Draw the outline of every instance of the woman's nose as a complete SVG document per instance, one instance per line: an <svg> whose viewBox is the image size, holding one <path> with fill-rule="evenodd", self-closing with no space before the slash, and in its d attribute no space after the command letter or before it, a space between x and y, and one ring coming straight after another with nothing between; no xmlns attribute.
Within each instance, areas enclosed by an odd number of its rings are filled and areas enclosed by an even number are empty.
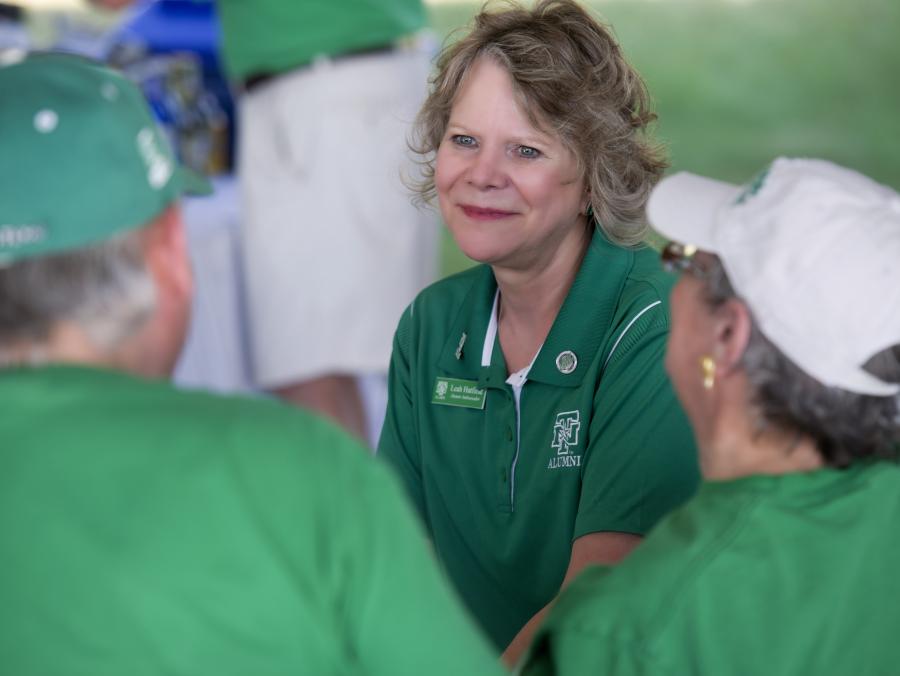
<svg viewBox="0 0 900 676"><path fill-rule="evenodd" d="M492 150L482 149L473 159L468 171L467 180L474 187L484 190L504 187L508 179L502 154Z"/></svg>

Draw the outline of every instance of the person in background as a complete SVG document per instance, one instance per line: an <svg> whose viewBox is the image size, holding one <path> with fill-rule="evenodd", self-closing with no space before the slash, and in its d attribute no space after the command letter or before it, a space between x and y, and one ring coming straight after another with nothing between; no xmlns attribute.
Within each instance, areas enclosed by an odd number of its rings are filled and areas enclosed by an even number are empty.
<svg viewBox="0 0 900 676"><path fill-rule="evenodd" d="M643 83L624 58L610 31L572 0L543 0L530 9L507 4L480 12L470 33L442 52L429 96L418 118L418 149L429 165L421 197L437 196L442 215L461 251L483 264L435 284L419 295L399 320L391 365L388 412L377 452L398 472L424 519L440 560L467 604L508 663L514 663L562 585L589 563L613 564L625 557L659 518L692 495L699 475L691 433L662 367L669 324L667 298L672 279L660 270L653 251L642 247L644 200L666 164L644 132L653 119Z"/></svg>
<svg viewBox="0 0 900 676"><path fill-rule="evenodd" d="M115 72L80 57L16 52L0 55L0 91L15 94L0 98L0 320L0 558L0 662L3 672L22 676L142 674L498 674L495 658L470 624L437 571L422 533L391 476L342 431L310 414L272 401L228 398L174 389L165 379L175 363L187 328L192 282L178 202L181 192L203 186L178 166L137 87Z"/></svg>
<svg viewBox="0 0 900 676"><path fill-rule="evenodd" d="M362 375L378 375L384 388L396 317L422 287L434 279L437 257L435 224L411 203L401 179L414 168L407 156L406 133L424 96L429 66L428 55L408 38L425 26L427 17L421 0L255 0L217 0L222 21L224 57L231 73L245 88L240 100L238 168L243 200L243 255L252 357L257 384L289 401L323 413L362 438L382 421L367 421L356 378Z"/></svg>
<svg viewBox="0 0 900 676"><path fill-rule="evenodd" d="M420 289L434 279L437 260L437 233L433 219L412 205L401 179L416 174L405 146L408 128L425 94L430 56L412 38L428 21L422 0L216 0L222 31L222 52L227 70L238 91L237 167L242 203L242 257L253 380L257 387L326 415L362 439L376 440L384 409L370 408L377 420L368 420L358 384L358 376L366 376L377 400L384 390L396 318ZM122 8L134 0L91 0L106 8Z"/></svg>
<svg viewBox="0 0 900 676"><path fill-rule="evenodd" d="M895 673L900 657L895 628L900 624L900 542L894 535L900 525L900 281L900 194L853 171L822 160L780 158L744 188L682 172L663 181L649 199L650 222L672 241L662 259L684 273L672 294L672 326L665 363L697 437L704 482L694 499L661 522L636 553L616 569L598 567L588 570L565 591L536 639L522 674L545 674L806 674L829 675Z"/></svg>

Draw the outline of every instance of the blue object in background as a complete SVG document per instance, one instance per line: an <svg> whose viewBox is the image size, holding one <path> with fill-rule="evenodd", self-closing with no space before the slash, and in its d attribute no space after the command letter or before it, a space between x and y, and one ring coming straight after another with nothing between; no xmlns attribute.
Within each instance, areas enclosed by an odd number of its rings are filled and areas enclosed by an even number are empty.
<svg viewBox="0 0 900 676"><path fill-rule="evenodd" d="M201 67L203 91L212 95L228 121L228 169L233 156L235 107L225 71L219 57L220 26L214 0L146 0L137 4L115 31L109 36L107 58L111 63L133 73L140 73L142 62L147 65L154 57L175 56L187 52L195 56ZM147 78L142 84L153 109L164 125L172 123L171 97L166 97L161 86Z"/></svg>

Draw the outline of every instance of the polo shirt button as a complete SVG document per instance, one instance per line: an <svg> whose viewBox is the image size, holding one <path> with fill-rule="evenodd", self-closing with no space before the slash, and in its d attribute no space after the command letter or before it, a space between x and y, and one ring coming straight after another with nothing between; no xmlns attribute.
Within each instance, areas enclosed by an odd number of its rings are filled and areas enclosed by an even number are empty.
<svg viewBox="0 0 900 676"><path fill-rule="evenodd" d="M512 441L513 437L513 433L512 429L509 425L506 430L506 434L507 438L508 441Z"/></svg>

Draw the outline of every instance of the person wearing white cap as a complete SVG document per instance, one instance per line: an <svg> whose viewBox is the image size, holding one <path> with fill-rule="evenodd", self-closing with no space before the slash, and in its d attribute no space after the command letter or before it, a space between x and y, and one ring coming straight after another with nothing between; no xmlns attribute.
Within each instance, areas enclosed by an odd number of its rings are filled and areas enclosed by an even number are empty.
<svg viewBox="0 0 900 676"><path fill-rule="evenodd" d="M625 563L614 569L591 568L569 587L531 647L523 674L896 674L900 650L895 634L900 622L900 537L900 469L895 462L900 448L900 194L855 172L825 161L781 158L744 188L684 173L662 180L648 202L649 221L673 241L663 252L663 261L685 273L672 293L673 325L667 348L667 369L695 431L705 483L691 501L665 519Z"/></svg>

